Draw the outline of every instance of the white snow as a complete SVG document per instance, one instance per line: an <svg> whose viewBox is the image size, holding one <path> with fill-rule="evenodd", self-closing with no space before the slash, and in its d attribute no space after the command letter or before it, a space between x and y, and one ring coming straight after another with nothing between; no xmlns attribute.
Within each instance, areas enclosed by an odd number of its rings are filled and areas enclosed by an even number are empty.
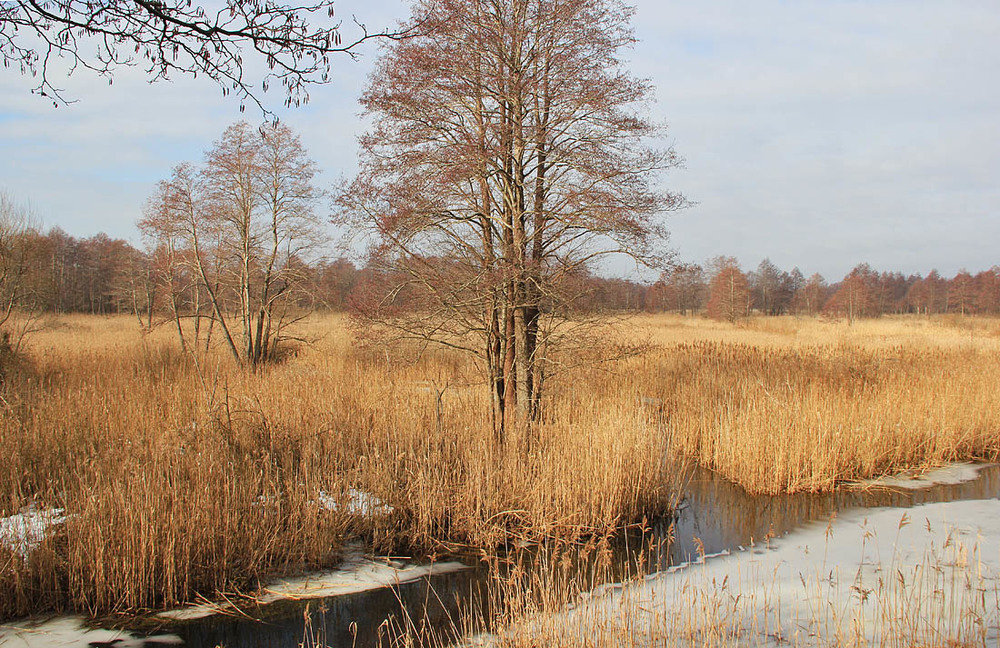
<svg viewBox="0 0 1000 648"><path fill-rule="evenodd" d="M372 559L365 556L359 547L353 547L341 567L335 570L310 574L299 578L277 580L264 589L258 599L263 604L289 599L319 598L356 593L417 580L423 577L466 569L465 565L455 562L446 562L427 565L409 565L387 559ZM119 648L141 648L148 641L160 645L183 645L182 639L173 635L160 635L144 638L123 631L87 628L82 617L66 616L42 622L24 621L0 626L0 648L31 648L48 646L71 648L86 648L90 646L107 644ZM160 613L161 618L184 620L204 617L221 612L231 612L229 604L202 604Z"/></svg>
<svg viewBox="0 0 1000 648"><path fill-rule="evenodd" d="M299 577L275 580L262 589L257 599L262 605L282 600L289 600L323 598L357 593L414 581L424 577L464 570L467 566L458 562L445 562L421 565L409 564L386 558L368 558L358 545L349 548L344 560L336 570L312 573ZM159 613L162 617L179 620L199 618L226 611L229 606L213 604L202 604Z"/></svg>
<svg viewBox="0 0 1000 648"><path fill-rule="evenodd" d="M358 515L367 517L384 516L392 513L394 508L384 503L374 495L351 487L347 494L347 501L343 504L345 512L352 515ZM336 511L342 506L341 501L324 491L320 491L317 499L321 507L327 510Z"/></svg>
<svg viewBox="0 0 1000 648"><path fill-rule="evenodd" d="M116 648L141 648L147 642L153 642L157 645L183 645L182 639L173 635L158 635L154 637L141 638L124 631L86 628L82 617L62 617L42 622L28 621L5 625L0 625L0 647L21 648L51 647L64 648L88 648L95 645L112 645Z"/></svg>
<svg viewBox="0 0 1000 648"><path fill-rule="evenodd" d="M33 504L23 509L20 513L8 517L0 518L0 544L19 554L25 559L45 538L52 527L65 522L67 518L61 508L39 510Z"/></svg>
<svg viewBox="0 0 1000 648"><path fill-rule="evenodd" d="M408 564L389 559L372 559L364 556L362 552L356 549L349 554L338 569L311 574L297 578L277 580L266 587L260 599L264 604L284 599L322 598L360 592L414 581L425 577L464 570L467 566L459 562L446 562L426 564Z"/></svg>
<svg viewBox="0 0 1000 648"><path fill-rule="evenodd" d="M967 645L996 645L1000 640L1000 499L933 504L907 509L879 509L852 511L826 525L813 525L763 546L652 575L641 581L600 588L561 613L533 617L505 632L531 635L536 644L570 643L584 645L702 645L767 646L788 643L801 646L860 645L920 646Z"/></svg>
<svg viewBox="0 0 1000 648"><path fill-rule="evenodd" d="M886 488L916 490L938 485L955 485L972 481L977 478L980 470L987 466L983 464L963 463L954 463L922 472L909 472L858 482L854 487L861 488Z"/></svg>
<svg viewBox="0 0 1000 648"><path fill-rule="evenodd" d="M346 497L338 497L321 489L314 501L321 509L328 511L337 511L343 509L347 514L364 517L379 517L391 514L395 509L372 494L351 487L346 493ZM262 494L257 497L255 505L263 507L272 507L278 504L277 498Z"/></svg>

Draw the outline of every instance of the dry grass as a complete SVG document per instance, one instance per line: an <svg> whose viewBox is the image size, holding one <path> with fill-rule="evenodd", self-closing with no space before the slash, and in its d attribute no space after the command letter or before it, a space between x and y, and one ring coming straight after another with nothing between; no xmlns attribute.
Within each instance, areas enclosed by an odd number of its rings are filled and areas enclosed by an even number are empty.
<svg viewBox="0 0 1000 648"><path fill-rule="evenodd" d="M888 320L846 324L789 318L757 320L738 326L674 317L637 318L620 328L623 338L650 340L651 353L610 366L589 368L551 386L546 421L535 431L515 431L503 449L493 445L484 390L471 362L450 352L430 352L404 364L382 349L357 348L342 316L311 318L304 334L318 339L279 365L257 374L239 372L222 353L195 361L180 353L168 326L144 338L128 318L63 317L28 341L26 368L8 367L0 410L0 453L9 469L0 472L0 515L12 515L28 505L62 507L71 518L25 560L0 545L0 618L66 607L94 612L131 611L255 587L270 575L334 563L345 536L361 536L380 549L432 552L464 544L489 548L513 538L596 533L669 508L674 490L672 456L690 455L757 493L832 488L838 481L952 459L998 455L1000 326L995 320ZM320 490L346 502L352 488L371 493L396 509L393 515L365 518L320 505Z"/></svg>
<svg viewBox="0 0 1000 648"><path fill-rule="evenodd" d="M680 318L639 320L636 332L651 336L659 349L640 360L630 375L663 403L675 451L694 458L756 494L828 490L841 481L862 479L912 467L931 466L962 459L996 459L1000 450L1000 385L994 377L1000 375L1000 321L991 319L928 320L911 318L864 321L851 326L838 322L777 318L753 320L739 327Z"/></svg>
<svg viewBox="0 0 1000 648"><path fill-rule="evenodd" d="M0 546L0 618L69 606L91 612L130 611L179 603L197 595L246 590L270 575L333 563L345 535L361 536L382 550L436 551L461 544L487 548L514 537L606 529L643 514L664 511L670 504L663 435L650 434L649 416L626 397L568 402L569 413L531 435L516 432L503 449L494 448L484 395L472 366L451 353L428 353L414 364L400 364L382 351L354 348L344 318L333 316L312 320L306 333L320 339L266 373L248 374L235 369L222 354L195 362L180 353L166 326L144 340L127 318L66 317L30 341L30 371L10 372L4 389L9 406L0 411L0 452L10 469L0 472L0 515L11 515L29 504L65 508L70 520L25 560ZM352 488L373 494L397 512L365 520L345 507L330 511L317 500L320 490L346 501ZM596 372L593 377L609 390L614 384ZM439 416L434 389L444 390Z"/></svg>
<svg viewBox="0 0 1000 648"><path fill-rule="evenodd" d="M473 614L458 624L471 630L465 645L498 648L529 648L535 646L571 648L634 647L691 648L877 646L889 648L984 648L995 645L1000 622L1000 589L995 562L984 563L978 540L943 532L941 544L932 543L917 557L902 551L869 556L861 566L846 568L819 560L790 567L797 575L792 583L780 574L782 562L749 555L725 559L712 559L671 574L635 579L593 590L586 589L593 576L587 572L566 579L560 564L543 557L527 571L532 577L518 580L498 571L490 581L493 600L513 601L512 613L496 619L487 632ZM866 542L878 543L873 531L869 530ZM817 545L814 555L824 557L826 549ZM410 636L401 645L417 645ZM730 561L728 567L712 561ZM576 551L592 552L586 545Z"/></svg>

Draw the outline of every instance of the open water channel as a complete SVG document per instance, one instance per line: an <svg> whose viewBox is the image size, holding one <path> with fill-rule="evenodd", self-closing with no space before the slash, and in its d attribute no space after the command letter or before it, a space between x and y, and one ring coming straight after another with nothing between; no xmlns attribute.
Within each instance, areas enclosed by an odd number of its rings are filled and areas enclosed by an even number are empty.
<svg viewBox="0 0 1000 648"><path fill-rule="evenodd" d="M628 566L640 565L649 573L695 559L700 555L732 551L788 533L812 522L824 522L838 512L861 507L883 507L906 508L925 503L1000 498L1000 466L984 466L973 481L916 489L888 488L846 489L822 495L750 496L744 490L706 471L694 471L675 517L657 521L638 539L634 533L623 539L613 552L623 574ZM413 624L431 627L445 637L455 632L451 620L459 618L459 610L474 607L475 598L483 595L488 574L484 567L472 565L466 570L436 575L396 586L325 599L282 601L244 609L238 614L219 614L185 621L159 620L144 629L154 635L179 637L184 646L198 648L293 648L305 642L308 616L309 639L318 638L328 647L379 645L388 645L388 627L394 623L398 629L406 615ZM166 645L151 639L145 646Z"/></svg>

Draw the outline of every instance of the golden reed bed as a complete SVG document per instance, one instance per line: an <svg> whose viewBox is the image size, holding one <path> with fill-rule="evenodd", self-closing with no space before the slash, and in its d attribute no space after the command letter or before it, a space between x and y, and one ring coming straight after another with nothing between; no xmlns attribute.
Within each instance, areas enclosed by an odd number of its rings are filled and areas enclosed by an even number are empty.
<svg viewBox="0 0 1000 648"><path fill-rule="evenodd" d="M997 457L1000 432L1000 321L981 319L892 319L847 323L786 318L752 320L733 326L695 318L645 315L616 325L619 336L651 345L646 355L582 370L551 385L544 423L535 430L515 431L502 449L494 446L485 391L471 361L447 351L428 352L411 362L355 344L344 316L326 315L308 319L301 333L315 341L267 372L242 373L221 352L195 360L181 353L168 325L144 337L132 318L61 317L30 339L23 360L7 358L0 417L0 517L14 514L28 506L65 508L69 520L26 557L0 545L0 618L68 607L96 613L133 611L177 604L198 595L251 590L270 575L335 564L344 539L357 535L383 550L433 552L464 545L488 548L513 538L597 532L670 509L681 458L694 458L757 493L830 489L839 481L956 459ZM392 515L360 517L351 507L352 489L371 494L396 510Z"/></svg>

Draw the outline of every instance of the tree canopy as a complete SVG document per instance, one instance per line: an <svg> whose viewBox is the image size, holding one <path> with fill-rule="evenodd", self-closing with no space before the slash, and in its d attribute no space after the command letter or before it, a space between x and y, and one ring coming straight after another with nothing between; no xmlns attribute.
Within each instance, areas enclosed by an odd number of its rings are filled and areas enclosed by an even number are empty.
<svg viewBox="0 0 1000 648"><path fill-rule="evenodd" d="M360 171L341 203L374 237L372 260L385 270L386 286L372 295L364 316L403 337L464 348L480 357L488 370L499 428L507 417L537 418L542 384L554 369L550 352L557 330L577 322L570 315L581 277L598 258L621 253L648 264L658 264L667 252L662 214L684 206L684 198L663 188L663 173L681 163L674 151L662 143L663 128L647 118L644 109L653 92L649 83L630 74L620 54L635 41L630 25L633 9L615 0L425 0L414 3L414 15L425 19L421 35L394 44L379 63L362 101L374 125L361 142Z"/></svg>
<svg viewBox="0 0 1000 648"><path fill-rule="evenodd" d="M0 56L5 68L14 68L39 80L33 91L51 99L56 106L66 102L51 69L54 57L69 59L71 72L80 67L110 79L118 68L142 65L152 80L168 79L172 74L205 75L217 83L225 94L232 92L243 102L249 101L268 113L260 98L273 82L284 87L285 105L298 105L308 100L308 86L328 82L332 53L352 54L359 43L375 37L401 37L403 33L371 33L359 22L360 35L344 42L334 15L333 0L318 0L301 4L285 4L271 0L228 0L213 10L186 0L110 0L102 3L89 0L13 0L0 3ZM260 80L244 73L251 59L266 64L267 71Z"/></svg>

